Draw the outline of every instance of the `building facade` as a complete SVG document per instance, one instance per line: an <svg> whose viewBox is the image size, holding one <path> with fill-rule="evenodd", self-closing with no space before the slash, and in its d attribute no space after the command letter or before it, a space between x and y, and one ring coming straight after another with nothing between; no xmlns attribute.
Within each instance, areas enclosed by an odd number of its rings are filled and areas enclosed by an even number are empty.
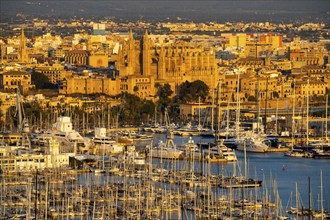
<svg viewBox="0 0 330 220"><path fill-rule="evenodd" d="M216 59L215 54L212 50L208 50L200 46L193 46L185 42L178 42L170 44L163 44L157 45L152 42L147 32L144 35L142 40L135 40L131 31L128 40L123 43L118 55L116 66L120 73L120 76L130 76L134 75L147 77L150 76L154 77L155 82L172 84L176 87L186 81L203 80L210 88L214 88L218 79ZM171 88L174 90L177 88Z"/></svg>
<svg viewBox="0 0 330 220"><path fill-rule="evenodd" d="M0 74L0 88L5 91L14 91L19 87L21 87L23 92L23 93L35 87L31 82L31 74L26 72L27 71L9 71Z"/></svg>

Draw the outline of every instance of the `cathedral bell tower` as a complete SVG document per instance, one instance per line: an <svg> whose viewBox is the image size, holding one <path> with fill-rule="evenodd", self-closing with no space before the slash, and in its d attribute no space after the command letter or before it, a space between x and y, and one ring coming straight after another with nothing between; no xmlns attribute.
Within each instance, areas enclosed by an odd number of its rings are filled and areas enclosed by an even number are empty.
<svg viewBox="0 0 330 220"><path fill-rule="evenodd" d="M143 37L143 62L142 75L147 76L149 76L151 73L150 68L151 70L151 60L150 49L151 45L150 40L148 34L148 32L146 31L144 36Z"/></svg>
<svg viewBox="0 0 330 220"><path fill-rule="evenodd" d="M135 70L135 42L132 31L131 29L129 33L128 46L128 61L127 59L128 70L127 70L129 75L133 75Z"/></svg>
<svg viewBox="0 0 330 220"><path fill-rule="evenodd" d="M158 71L158 79L160 80L164 79L165 75L165 68L166 70L165 63L165 50L163 46L162 45L159 53Z"/></svg>

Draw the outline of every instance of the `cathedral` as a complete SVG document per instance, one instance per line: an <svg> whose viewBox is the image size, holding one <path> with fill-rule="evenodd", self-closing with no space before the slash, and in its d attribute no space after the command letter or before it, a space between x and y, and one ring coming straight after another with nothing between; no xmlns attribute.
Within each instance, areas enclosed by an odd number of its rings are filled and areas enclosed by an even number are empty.
<svg viewBox="0 0 330 220"><path fill-rule="evenodd" d="M175 43L157 46L153 43L149 36L147 30L141 40L135 40L132 31L130 31L128 40L123 43L121 48L118 53L118 57L116 65L121 77L138 77L149 78L149 81L162 84L169 83L173 91L177 92L177 87L184 82L187 81L191 82L197 80L202 80L211 88L215 87L218 81L217 66L215 54L212 50L208 50L200 46L193 46L189 43L185 42L175 42Z"/></svg>
<svg viewBox="0 0 330 220"><path fill-rule="evenodd" d="M171 86L172 91L178 93L178 86L186 81L193 82L191 81L200 80L206 83L210 89L215 88L219 79L215 54L212 50L208 50L200 46L194 46L190 43L184 42L177 42L169 44L164 44L156 45L151 39L147 31L144 35L141 40L134 39L132 31L130 31L128 39L120 42L120 47L116 56L113 60L119 74L114 78L95 75L96 76L80 76L76 75L66 78L60 87L60 94L84 93L82 94L104 93L110 95L116 95L125 92L136 95L141 98L155 100L155 95L157 91L155 86L157 83L163 85L167 83Z"/></svg>

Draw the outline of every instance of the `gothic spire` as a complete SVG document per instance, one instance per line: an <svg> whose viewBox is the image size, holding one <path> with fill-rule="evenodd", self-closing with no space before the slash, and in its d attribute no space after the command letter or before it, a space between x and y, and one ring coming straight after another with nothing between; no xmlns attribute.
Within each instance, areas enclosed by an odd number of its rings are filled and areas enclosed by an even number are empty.
<svg viewBox="0 0 330 220"><path fill-rule="evenodd" d="M132 29L130 29L129 34L129 40L134 40Z"/></svg>
<svg viewBox="0 0 330 220"><path fill-rule="evenodd" d="M21 39L24 39L25 37L24 29L22 25L21 30Z"/></svg>
<svg viewBox="0 0 330 220"><path fill-rule="evenodd" d="M148 37L148 30L145 30L145 32L144 37Z"/></svg>

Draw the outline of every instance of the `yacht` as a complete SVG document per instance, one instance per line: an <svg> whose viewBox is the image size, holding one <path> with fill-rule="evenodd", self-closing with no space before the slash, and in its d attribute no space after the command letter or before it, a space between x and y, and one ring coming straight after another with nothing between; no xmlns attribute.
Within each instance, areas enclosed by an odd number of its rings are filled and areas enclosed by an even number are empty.
<svg viewBox="0 0 330 220"><path fill-rule="evenodd" d="M142 167L146 165L145 157L141 156L136 150L135 152L135 148L134 146L134 151L128 151L126 157L126 159L129 163L134 165L138 167L139 166L140 166Z"/></svg>
<svg viewBox="0 0 330 220"><path fill-rule="evenodd" d="M223 143L224 142L219 140L217 141L216 141L215 145L208 149L204 151L204 155L209 156L210 161L213 162L218 162L222 161L229 162L237 161L237 157L234 151L230 148L226 147Z"/></svg>
<svg viewBox="0 0 330 220"><path fill-rule="evenodd" d="M178 128L174 130L173 134L176 135L185 136L183 135L189 136L189 132L192 128L192 126L190 122L188 123L184 126Z"/></svg>
<svg viewBox="0 0 330 220"><path fill-rule="evenodd" d="M65 153L72 152L76 153L79 152L88 152L91 145L91 143L90 139L82 137L78 132L74 130L72 125L71 118L66 116L60 116L59 118L58 116L56 123L54 123L52 129L38 136L37 139L41 141L50 137L54 138L59 142L60 146L60 151L63 152L67 152Z"/></svg>
<svg viewBox="0 0 330 220"><path fill-rule="evenodd" d="M93 147L97 154L112 155L118 154L123 152L124 148L125 147L119 144L114 140L110 137L106 136L106 128L95 128L94 133L95 136L92 139Z"/></svg>
<svg viewBox="0 0 330 220"><path fill-rule="evenodd" d="M174 135L187 136L196 136L201 134L205 132L209 132L211 130L209 129L203 128L200 124L196 126L192 126L191 122L190 124L189 122L187 125L180 128L178 128L174 131Z"/></svg>
<svg viewBox="0 0 330 220"><path fill-rule="evenodd" d="M205 137L215 137L216 134L214 130L206 128L203 128L201 132L200 131L200 136Z"/></svg>
<svg viewBox="0 0 330 220"><path fill-rule="evenodd" d="M315 159L330 159L330 151L326 151L322 149L313 149L313 153L312 151L313 156L311 156Z"/></svg>
<svg viewBox="0 0 330 220"><path fill-rule="evenodd" d="M193 137L189 137L189 138L188 142L183 144L183 145L177 147L178 149L183 151L186 152L199 152L199 149L197 145L192 138Z"/></svg>
<svg viewBox="0 0 330 220"><path fill-rule="evenodd" d="M201 151L199 146L196 144L192 138L193 137L189 137L188 142L187 142L182 145L176 148L182 151L183 151L183 155L187 158L189 158L199 160L202 158L202 151Z"/></svg>
<svg viewBox="0 0 330 220"><path fill-rule="evenodd" d="M172 137L171 139L171 134L169 131L167 135L167 140L165 143L162 141L159 142L158 146L151 147L151 148L148 153L150 153L151 157L157 158L168 159L176 159L181 157L183 153L184 152L176 148L176 146L174 143Z"/></svg>
<svg viewBox="0 0 330 220"><path fill-rule="evenodd" d="M236 149L238 144L238 140L237 142L236 138L231 138L227 139L224 139L223 142L224 145L232 149Z"/></svg>
<svg viewBox="0 0 330 220"><path fill-rule="evenodd" d="M303 150L293 149L294 150L285 153L284 155L286 156L300 158L304 157L304 155L305 155Z"/></svg>
<svg viewBox="0 0 330 220"><path fill-rule="evenodd" d="M262 138L254 137L248 137L243 139L238 142L237 150L244 151L244 147L246 150L246 152L254 152L263 153L268 151L269 147L267 144L265 144Z"/></svg>

